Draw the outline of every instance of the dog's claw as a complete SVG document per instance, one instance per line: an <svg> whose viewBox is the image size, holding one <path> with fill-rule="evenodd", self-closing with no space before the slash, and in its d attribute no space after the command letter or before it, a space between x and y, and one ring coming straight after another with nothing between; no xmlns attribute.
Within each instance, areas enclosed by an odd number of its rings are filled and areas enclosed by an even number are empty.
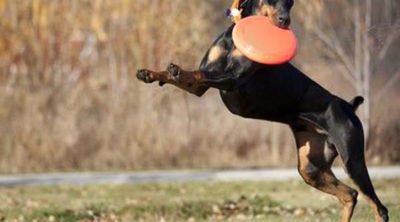
<svg viewBox="0 0 400 222"><path fill-rule="evenodd" d="M179 67L176 65L171 63L171 64L168 65L167 70L173 77L177 77L179 76L181 71L180 67Z"/></svg>
<svg viewBox="0 0 400 222"><path fill-rule="evenodd" d="M136 74L137 78L142 81L146 83L151 83L155 80L152 79L151 72L147 70L143 69L139 70L138 70Z"/></svg>

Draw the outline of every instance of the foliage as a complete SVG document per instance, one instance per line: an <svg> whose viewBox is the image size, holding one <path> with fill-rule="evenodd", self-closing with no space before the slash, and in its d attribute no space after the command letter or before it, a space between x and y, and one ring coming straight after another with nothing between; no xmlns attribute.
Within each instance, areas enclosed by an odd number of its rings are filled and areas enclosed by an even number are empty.
<svg viewBox="0 0 400 222"><path fill-rule="evenodd" d="M245 167L276 166L284 164L295 165L296 159L293 139L289 130L279 125L235 117L228 112L214 91L201 99L190 96L172 87L145 86L136 80L135 73L138 68L149 68L159 70L172 61L190 69L196 69L203 55L216 36L228 25L223 17L223 8L229 5L231 1L176 0L172 1L158 0L84 0L80 1L58 0L0 0L0 80L0 172L22 172L68 170L95 170L206 167ZM398 149L399 137L399 104L393 102L399 91L391 90L374 105L369 159L380 163L400 161ZM323 47L307 36L304 23L295 23L293 27L297 30L303 46L295 63L333 92L350 99L356 94L336 75L335 62L331 57L328 66L322 64L320 51ZM297 18L305 11L298 6L294 11ZM395 59L386 66L397 64Z"/></svg>

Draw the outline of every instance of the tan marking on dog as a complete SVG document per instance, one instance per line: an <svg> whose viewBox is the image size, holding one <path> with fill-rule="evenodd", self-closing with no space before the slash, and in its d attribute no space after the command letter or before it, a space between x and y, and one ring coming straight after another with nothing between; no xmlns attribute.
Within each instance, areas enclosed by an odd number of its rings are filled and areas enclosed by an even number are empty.
<svg viewBox="0 0 400 222"><path fill-rule="evenodd" d="M259 7L260 8L256 11L256 15L265 16L266 16L270 19L273 24L277 24L278 10L276 9L272 6L262 3L262 0Z"/></svg>
<svg viewBox="0 0 400 222"><path fill-rule="evenodd" d="M299 171L306 183L326 193L336 196L342 204L343 206L341 218L340 222L350 222L354 211L355 203L353 199L352 193L354 190L341 182L337 179L330 169L330 165L324 166L317 166L323 168L318 171L318 175L314 175L311 177L307 169L310 164L316 165L311 162L316 159L320 159L324 158L323 153L325 145L325 138L324 136L314 132L303 132L296 134L296 142L298 146Z"/></svg>
<svg viewBox="0 0 400 222"><path fill-rule="evenodd" d="M314 184L313 178L310 178L307 172L307 168L309 164L312 164L310 158L316 154L311 152L318 152L317 149L323 149L323 140L322 140L314 133L305 132L303 133L298 133L296 137L296 142L298 146L298 147L299 169L300 173L305 181L306 182L312 185Z"/></svg>
<svg viewBox="0 0 400 222"><path fill-rule="evenodd" d="M197 71L193 72L193 75L196 81L199 81L205 79L205 77L204 73L203 73L200 71Z"/></svg>
<svg viewBox="0 0 400 222"><path fill-rule="evenodd" d="M243 57L243 54L236 48L231 52L231 56L236 58L240 57Z"/></svg>
<svg viewBox="0 0 400 222"><path fill-rule="evenodd" d="M300 173L305 181L313 186L314 182L312 177L311 179L307 173L307 166L312 163L310 159L314 156L318 156L318 153L322 153L320 152L323 151L324 145L324 141L318 134L309 132L304 132L300 133L296 133L296 142L298 146L299 168Z"/></svg>
<svg viewBox="0 0 400 222"><path fill-rule="evenodd" d="M375 216L375 220L378 222L384 222L384 221L379 214L379 209L375 202L366 195L363 193L362 193L364 198L367 202L368 204L373 210ZM362 191L358 188L358 189L360 192Z"/></svg>
<svg viewBox="0 0 400 222"><path fill-rule="evenodd" d="M217 61L222 55L224 52L226 50L219 46L215 46L211 48L208 56L208 62L212 63L213 62Z"/></svg>
<svg viewBox="0 0 400 222"><path fill-rule="evenodd" d="M263 4L263 5L260 6L256 14L258 15L271 17L276 16L276 14L279 12L272 6Z"/></svg>

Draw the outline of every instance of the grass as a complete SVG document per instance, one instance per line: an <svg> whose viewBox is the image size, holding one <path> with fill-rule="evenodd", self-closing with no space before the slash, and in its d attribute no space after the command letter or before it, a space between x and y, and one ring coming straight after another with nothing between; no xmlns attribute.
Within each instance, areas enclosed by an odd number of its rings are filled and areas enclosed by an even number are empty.
<svg viewBox="0 0 400 222"><path fill-rule="evenodd" d="M333 198L309 187L302 182L292 181L294 182L236 182L232 183L208 182L169 184L108 185L27 187L7 188L0 188L0 221L61 221L65 222L80 221L217 221L299 221L322 221L326 222L339 220L340 210L338 202ZM378 193L383 201L390 209L392 221L400 221L400 180L375 181ZM355 222L364 222L373 221L372 213L364 201L359 201L354 218Z"/></svg>

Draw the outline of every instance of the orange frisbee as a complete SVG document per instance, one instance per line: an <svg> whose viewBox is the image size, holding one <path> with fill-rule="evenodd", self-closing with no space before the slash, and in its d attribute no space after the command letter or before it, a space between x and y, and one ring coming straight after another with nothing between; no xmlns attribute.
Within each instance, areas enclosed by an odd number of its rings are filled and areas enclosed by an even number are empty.
<svg viewBox="0 0 400 222"><path fill-rule="evenodd" d="M232 36L234 43L238 50L251 60L259 63L273 65L282 64L290 61L296 55L297 49L297 40L293 31L280 28L272 24L268 18L264 16L250 16L241 20L235 25Z"/></svg>

